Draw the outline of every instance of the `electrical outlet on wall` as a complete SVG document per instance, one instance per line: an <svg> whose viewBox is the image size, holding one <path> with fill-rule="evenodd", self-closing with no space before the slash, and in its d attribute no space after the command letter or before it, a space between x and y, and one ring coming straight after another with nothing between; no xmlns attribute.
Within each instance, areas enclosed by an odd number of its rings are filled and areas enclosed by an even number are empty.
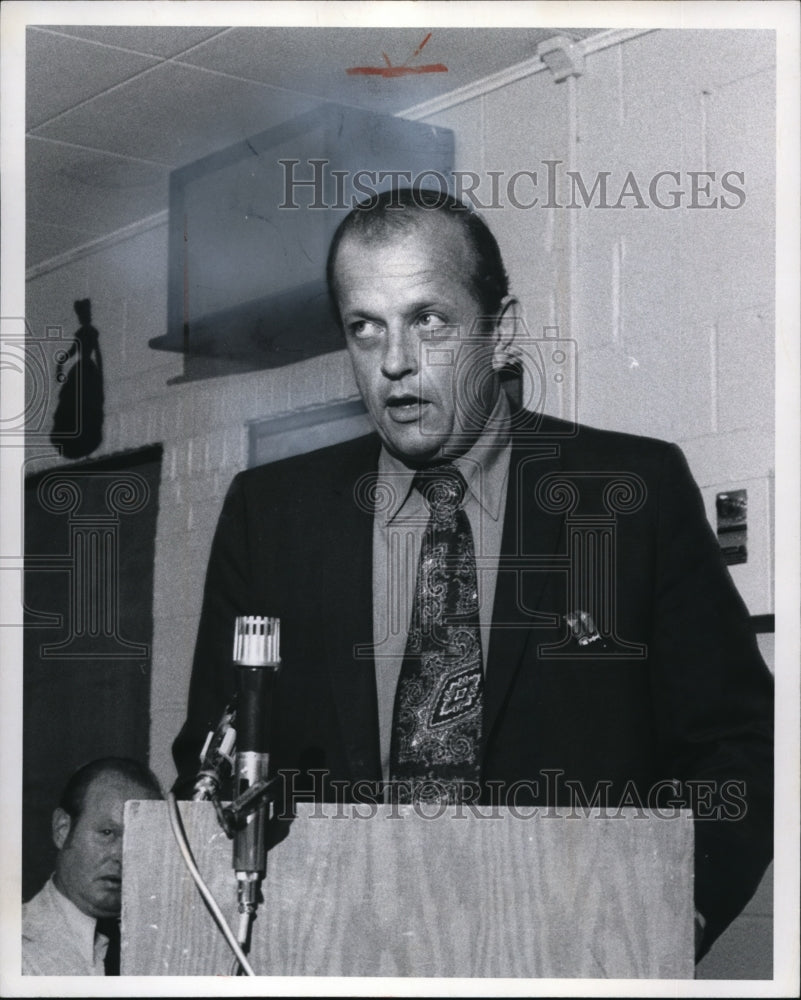
<svg viewBox="0 0 801 1000"><path fill-rule="evenodd" d="M736 585L752 616L773 613L773 553L771 536L773 522L771 477L765 476L760 478L708 485L701 488L708 519L719 540L724 557Z"/></svg>
<svg viewBox="0 0 801 1000"><path fill-rule="evenodd" d="M748 560L748 492L746 488L716 493L715 499L717 536L727 565L745 564Z"/></svg>

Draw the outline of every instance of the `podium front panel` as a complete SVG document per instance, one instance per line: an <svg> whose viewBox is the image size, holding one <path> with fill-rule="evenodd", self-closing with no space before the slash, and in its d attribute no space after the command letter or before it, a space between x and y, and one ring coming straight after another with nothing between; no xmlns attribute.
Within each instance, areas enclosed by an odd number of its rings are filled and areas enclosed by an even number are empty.
<svg viewBox="0 0 801 1000"><path fill-rule="evenodd" d="M258 975L474 977L693 978L693 825L688 813L669 819L639 810L619 810L602 816L564 810L353 805L301 803L282 840L269 850L262 902L253 925L250 961ZM234 959L183 863L170 829L165 802L130 802L125 809L122 975L230 975ZM180 813L198 866L233 929L237 927L236 884L231 865L232 848L209 803L179 803Z"/></svg>

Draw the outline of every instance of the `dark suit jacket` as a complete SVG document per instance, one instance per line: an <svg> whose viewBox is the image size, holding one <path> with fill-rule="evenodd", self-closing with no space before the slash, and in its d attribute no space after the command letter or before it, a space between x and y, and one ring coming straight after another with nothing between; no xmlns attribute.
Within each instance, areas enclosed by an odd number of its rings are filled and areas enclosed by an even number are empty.
<svg viewBox="0 0 801 1000"><path fill-rule="evenodd" d="M514 432L505 522L486 674L483 771L486 793L503 801L511 786L517 804L585 801L646 807L680 798L696 813L696 906L707 919L706 949L753 894L772 854L772 679L758 652L745 608L732 583L683 455L676 446L640 437L570 426L549 418L525 417ZM341 788L361 779L381 780L372 632L372 510L369 490L381 444L372 436L244 472L235 478L224 505L211 553L191 684L187 721L173 748L183 791L197 770L197 752L235 689L231 657L234 616L267 613L281 618L282 662L275 702L271 764L305 773L323 768ZM577 610L591 611L602 639L581 646L571 635L563 616ZM328 798L337 784L323 787L316 777L315 795ZM681 782L678 796L669 790L670 780Z"/></svg>

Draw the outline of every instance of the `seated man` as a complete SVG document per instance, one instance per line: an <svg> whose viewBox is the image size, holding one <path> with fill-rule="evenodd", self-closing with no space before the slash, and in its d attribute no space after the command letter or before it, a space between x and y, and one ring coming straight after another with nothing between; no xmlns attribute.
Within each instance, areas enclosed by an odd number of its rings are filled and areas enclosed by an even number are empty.
<svg viewBox="0 0 801 1000"><path fill-rule="evenodd" d="M275 699L271 765L316 798L421 800L515 805L686 806L696 814L696 904L706 949L754 893L772 853L772 679L757 650L747 612L726 569L682 453L666 442L586 427L520 408L506 398L501 374L554 343L520 343L525 327L494 237L480 217L450 196L402 189L380 195L350 212L336 232L328 258L329 286L374 434L239 474L226 499L211 552L190 690L188 718L174 746L180 789L188 790L202 743L233 695L232 642L235 616L261 613L281 618L282 662Z"/></svg>
<svg viewBox="0 0 801 1000"><path fill-rule="evenodd" d="M22 973L30 975L120 975L119 919L121 903L123 815L125 801L160 799L162 794L155 776L143 765L133 759L109 757L93 761L78 769L68 781L52 819L52 836L58 852L54 873L39 893L23 906L22 929Z"/></svg>

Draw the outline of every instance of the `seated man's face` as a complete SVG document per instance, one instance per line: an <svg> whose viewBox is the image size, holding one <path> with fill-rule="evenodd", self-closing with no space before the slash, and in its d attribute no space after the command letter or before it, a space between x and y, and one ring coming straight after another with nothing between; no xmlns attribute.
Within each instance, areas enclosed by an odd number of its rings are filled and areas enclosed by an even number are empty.
<svg viewBox="0 0 801 1000"><path fill-rule="evenodd" d="M87 790L84 807L77 819L72 819L60 808L54 817L54 839L59 850L56 863L55 882L59 890L86 914L98 918L119 916L121 904L123 814L125 802L130 799L157 799L153 791L117 773L107 772L96 777Z"/></svg>
<svg viewBox="0 0 801 1000"><path fill-rule="evenodd" d="M370 415L387 450L413 466L465 453L484 427L497 398L498 382L492 366L494 340L490 333L479 333L476 323L482 312L471 287L473 256L459 225L438 212L430 212L409 228L366 239L352 234L344 238L336 255L334 273L335 292L358 387Z"/></svg>

